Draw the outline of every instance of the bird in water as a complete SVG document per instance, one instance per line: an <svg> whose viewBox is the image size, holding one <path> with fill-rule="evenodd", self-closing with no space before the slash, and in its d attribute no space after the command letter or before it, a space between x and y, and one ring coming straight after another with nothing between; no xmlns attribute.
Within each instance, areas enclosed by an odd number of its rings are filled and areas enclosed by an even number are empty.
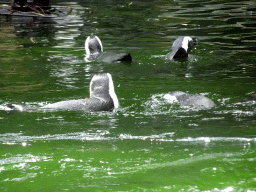
<svg viewBox="0 0 256 192"><path fill-rule="evenodd" d="M169 60L181 58L187 58L189 57L188 53L192 50L194 46L198 44L199 42L198 38L192 38L188 36L179 36L174 42L172 46L172 51L166 55L166 59Z"/></svg>
<svg viewBox="0 0 256 192"><path fill-rule="evenodd" d="M38 108L33 108L25 106L13 104L7 106L6 109L7 110L32 111L37 110L72 110L89 112L104 111L112 111L117 108L118 108L119 105L118 100L116 94L114 90L114 86L113 82L112 77L109 73L102 73L98 74L95 74L91 80L90 85L89 92L90 90L90 96L89 98L74 100L69 100L57 102L52 104L48 104L42 107Z"/></svg>
<svg viewBox="0 0 256 192"><path fill-rule="evenodd" d="M85 61L98 61L108 63L130 62L132 61L132 57L131 57L130 53L123 53L107 52L103 52L103 46L101 41L98 36L97 36L92 33L90 36L88 36L85 42L85 48L86 54Z"/></svg>
<svg viewBox="0 0 256 192"><path fill-rule="evenodd" d="M216 106L214 102L210 99L202 95L193 94L189 94L181 91L172 91L174 92L169 92L169 93L164 95L164 99L165 99L170 103L179 103L181 106L188 107L199 110L204 109L210 109Z"/></svg>

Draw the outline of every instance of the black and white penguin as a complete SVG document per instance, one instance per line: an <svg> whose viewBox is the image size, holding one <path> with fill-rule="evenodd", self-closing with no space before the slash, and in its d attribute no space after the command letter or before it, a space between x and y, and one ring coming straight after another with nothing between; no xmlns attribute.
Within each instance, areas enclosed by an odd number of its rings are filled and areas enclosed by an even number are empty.
<svg viewBox="0 0 256 192"><path fill-rule="evenodd" d="M172 52L171 52L166 55L166 59L170 60L180 58L188 58L188 54L193 47L198 44L198 39L196 38L192 38L188 36L179 36L174 42L172 46Z"/></svg>
<svg viewBox="0 0 256 192"><path fill-rule="evenodd" d="M210 99L202 95L196 95L190 94L180 91L172 91L174 92L169 92L169 93L164 95L164 99L165 99L170 103L178 103L182 106L187 107L191 107L191 108L199 110L204 109L209 109L215 107L215 103Z"/></svg>
<svg viewBox="0 0 256 192"><path fill-rule="evenodd" d="M112 111L119 106L118 100L114 90L114 85L112 80L112 76L108 73L101 73L103 74L98 74L94 75L90 83L90 98L81 99L75 100L68 100L46 105L47 106L40 107L39 110L74 110L89 112L104 111ZM38 110L38 109L31 109L27 107L18 105L9 105L8 107L11 109L15 110L24 111L34 110Z"/></svg>
<svg viewBox="0 0 256 192"><path fill-rule="evenodd" d="M92 35L88 36L85 42L85 46L86 54L85 61L95 61L93 60L109 63L128 62L132 61L132 57L131 57L130 53L121 53L107 52L103 52L103 47L100 39L95 35L91 34Z"/></svg>
<svg viewBox="0 0 256 192"><path fill-rule="evenodd" d="M92 36L88 36L85 42L85 45L86 55L91 57L95 57L95 58L100 55L103 51L103 46L101 40L96 36L92 34L90 35Z"/></svg>

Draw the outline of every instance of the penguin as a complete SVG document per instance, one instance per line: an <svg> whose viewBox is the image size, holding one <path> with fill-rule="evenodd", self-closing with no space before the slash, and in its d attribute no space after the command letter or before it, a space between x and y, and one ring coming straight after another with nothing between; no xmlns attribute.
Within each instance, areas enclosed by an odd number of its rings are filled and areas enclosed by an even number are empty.
<svg viewBox="0 0 256 192"><path fill-rule="evenodd" d="M112 80L112 76L108 73L102 73L98 74L95 74L91 80L90 85L90 96L89 98L74 100L69 100L57 102L52 104L48 104L38 109L37 110L71 110L88 112L107 111L112 111L117 108L118 108L119 104L116 94L114 90L114 85ZM13 110L26 111L36 110L37 109L31 109L25 106L15 105L9 105L8 107Z"/></svg>
<svg viewBox="0 0 256 192"><path fill-rule="evenodd" d="M172 91L174 92L169 92L169 93L164 95L164 99L165 99L170 103L178 103L182 106L186 107L190 107L198 110L205 109L210 109L216 106L214 102L210 99L202 95L198 95L190 94L180 91Z"/></svg>
<svg viewBox="0 0 256 192"><path fill-rule="evenodd" d="M187 58L189 57L188 53L192 50L194 46L198 44L199 42L198 38L192 38L188 36L179 36L174 42L172 46L172 52L171 52L166 55L166 59L169 60L181 58Z"/></svg>
<svg viewBox="0 0 256 192"><path fill-rule="evenodd" d="M98 61L108 63L130 62L132 61L132 57L131 57L130 53L123 53L107 52L103 52L103 48L101 40L97 36L92 33L90 36L88 36L85 42L85 48L86 54L85 61Z"/></svg>

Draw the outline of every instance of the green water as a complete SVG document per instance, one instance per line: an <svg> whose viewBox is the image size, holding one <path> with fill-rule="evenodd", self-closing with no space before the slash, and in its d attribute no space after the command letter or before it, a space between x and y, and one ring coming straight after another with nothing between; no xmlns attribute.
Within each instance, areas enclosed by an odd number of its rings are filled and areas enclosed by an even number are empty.
<svg viewBox="0 0 256 192"><path fill-rule="evenodd" d="M32 106L41 106L63 100L84 98L89 96L89 83L94 74L100 72L111 72L120 107L116 112L86 113L73 111L21 112L0 110L0 191L194 191L219 191L223 192L238 191L256 191L256 100L255 91L256 64L255 45L256 5L255 1L191 1L182 1L99 1L70 3L57 1L52 5L72 8L68 15L46 20L37 20L33 22L7 21L5 16L0 16L1 25L0 32L0 105L4 106L10 103ZM130 52L133 58L133 63L110 64L94 62L89 63L84 61L84 40L92 32L100 37L105 51ZM163 98L163 94L176 90L197 94L202 94L213 100L217 107L208 111L193 111L169 104ZM201 42L191 53L193 60L166 61L164 57L170 51L173 40L180 35L197 36Z"/></svg>

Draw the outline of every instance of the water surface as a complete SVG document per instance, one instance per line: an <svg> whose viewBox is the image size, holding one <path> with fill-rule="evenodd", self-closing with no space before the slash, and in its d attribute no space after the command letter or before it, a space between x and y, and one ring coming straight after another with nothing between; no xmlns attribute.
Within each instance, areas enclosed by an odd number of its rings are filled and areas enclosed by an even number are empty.
<svg viewBox="0 0 256 192"><path fill-rule="evenodd" d="M17 18L9 21L1 15L0 64L0 105L4 106L11 103L33 106L39 106L63 100L84 98L89 96L89 83L94 73L107 72L112 74L116 93L121 107L114 112L87 113L72 111L20 112L0 110L0 142L1 146L0 159L0 191L225 191L256 191L256 139L255 50L256 3L252 1L185 1L108 1L72 2L53 2L53 6L65 6L66 12L52 19L31 21L21 21ZM97 34L102 41L105 51L130 52L133 58L133 63L110 64L95 62L85 62L84 40L91 33ZM197 111L170 104L163 99L164 94L175 90L204 95L214 101L216 105L215 109ZM193 60L165 61L165 55L171 51L172 42L181 34L199 38L200 43L191 53Z"/></svg>

